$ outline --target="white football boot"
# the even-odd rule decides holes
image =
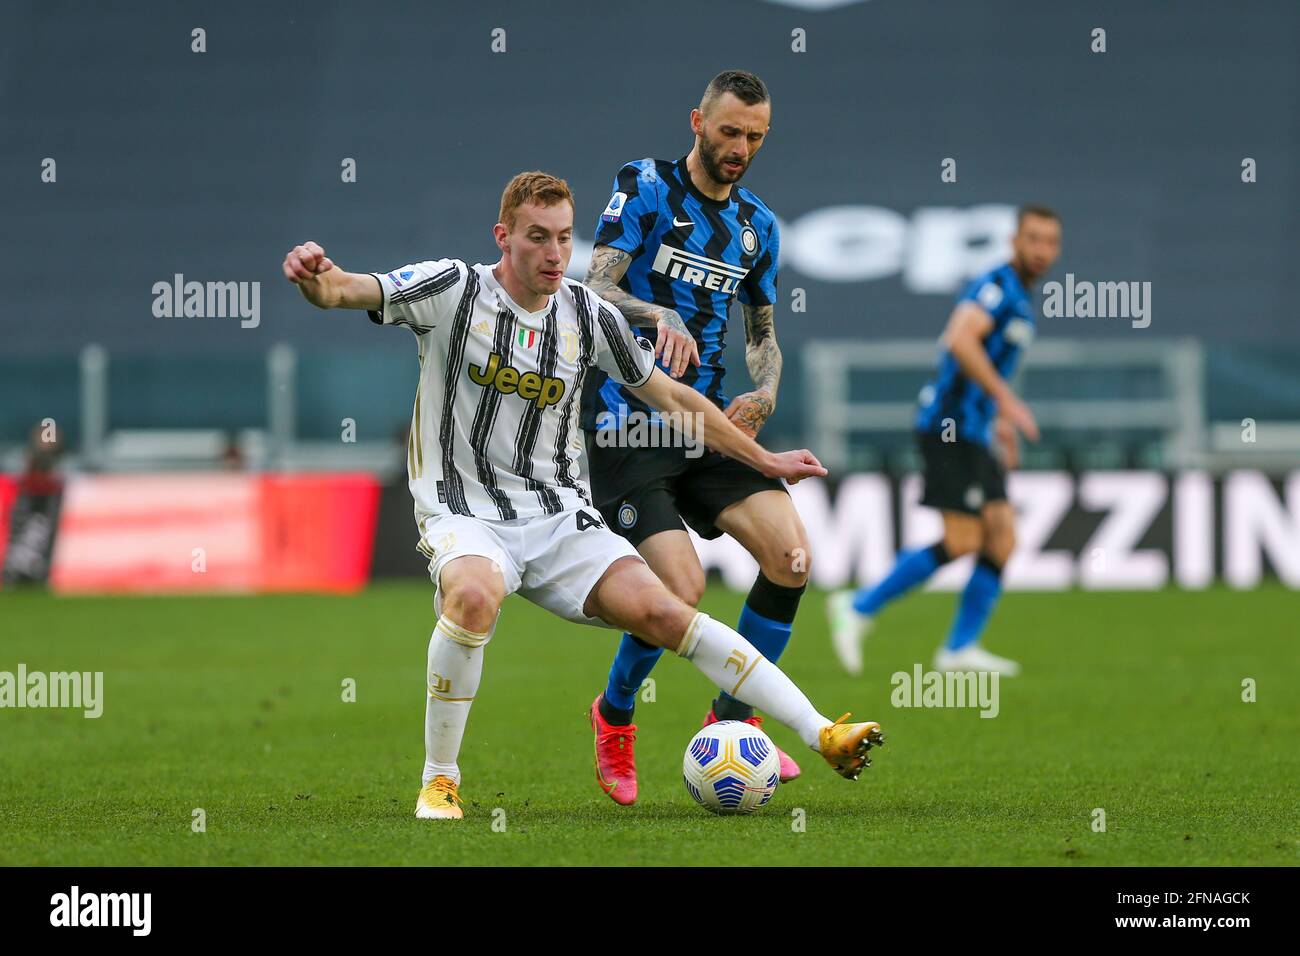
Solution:
[[[1017,676],[1020,672],[1020,665],[1015,661],[992,654],[981,647],[975,642],[955,651],[950,651],[941,647],[936,653],[934,662],[937,670],[948,672],[995,672],[1008,677]]]
[[[859,613],[852,606],[856,592],[852,590],[843,590],[832,593],[827,599],[826,604],[832,645],[841,664],[848,673],[855,676],[861,673],[863,665],[862,645],[873,624],[872,616]]]

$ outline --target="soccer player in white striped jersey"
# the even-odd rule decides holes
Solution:
[[[565,181],[532,171],[513,177],[504,192],[494,235],[502,257],[495,265],[469,265],[455,258],[415,263],[384,273],[351,273],[338,269],[314,241],[294,247],[283,262],[284,273],[316,307],[366,310],[375,323],[407,326],[416,336],[420,365],[407,460],[421,552],[429,556],[438,618],[428,646],[424,768],[415,816],[425,819],[462,818],[458,757],[469,711],[479,686],[485,646],[493,635],[503,598],[515,592],[564,619],[635,633],[690,660],[709,679],[793,729],[841,775],[855,780],[882,739],[877,722],[830,722],[787,677],[734,630],[693,609],[666,589],[625,539],[606,528],[578,471],[581,441],[575,419],[583,375],[596,366],[662,412],[699,416],[705,445],[789,482],[826,472],[808,450],[770,453],[736,428],[714,404],[656,368],[651,344],[636,337],[618,310],[565,274],[572,250],[574,200]]]

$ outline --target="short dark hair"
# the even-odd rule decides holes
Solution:
[[[701,101],[700,107],[703,112],[720,96],[729,92],[748,105],[770,102],[770,97],[767,87],[755,73],[739,70],[725,70],[714,77],[707,86]]]
[[[1018,209],[1017,218],[1017,228],[1021,225],[1026,217],[1031,216],[1052,219],[1060,223],[1062,219],[1057,212],[1052,208],[1042,204],[1025,204]]]

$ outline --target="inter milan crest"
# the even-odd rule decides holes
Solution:
[[[756,231],[747,223],[742,230],[741,235],[741,242],[744,252],[751,255],[756,251],[758,242]]]

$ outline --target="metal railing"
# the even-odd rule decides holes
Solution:
[[[1098,431],[1146,429],[1160,431],[1165,461],[1172,466],[1202,465],[1207,453],[1203,374],[1204,358],[1202,345],[1194,340],[1126,342],[1051,339],[1033,344],[1024,363],[1036,373],[1046,369],[1149,369],[1161,377],[1161,395],[1149,398],[1117,397],[1089,394],[1073,398],[1027,396],[1040,426],[1045,429]],[[867,432],[903,432],[912,430],[917,407],[915,391],[880,400],[853,400],[851,389],[854,373],[909,370],[931,375],[939,353],[933,340],[831,341],[820,340],[807,343],[803,350],[806,430],[824,463],[837,469],[851,466],[852,434]]]
[[[81,438],[78,463],[92,470],[126,471],[153,468],[201,468],[220,463],[227,438],[234,437],[246,467],[269,470],[358,469],[387,473],[399,471],[404,462],[403,452],[390,441],[349,442],[302,439],[298,433],[297,385],[298,351],[288,344],[277,344],[268,350],[265,357],[266,421],[263,427],[242,428],[233,433],[211,428],[161,429],[113,429],[110,393],[110,355],[101,345],[85,346],[80,354],[80,396]]]

